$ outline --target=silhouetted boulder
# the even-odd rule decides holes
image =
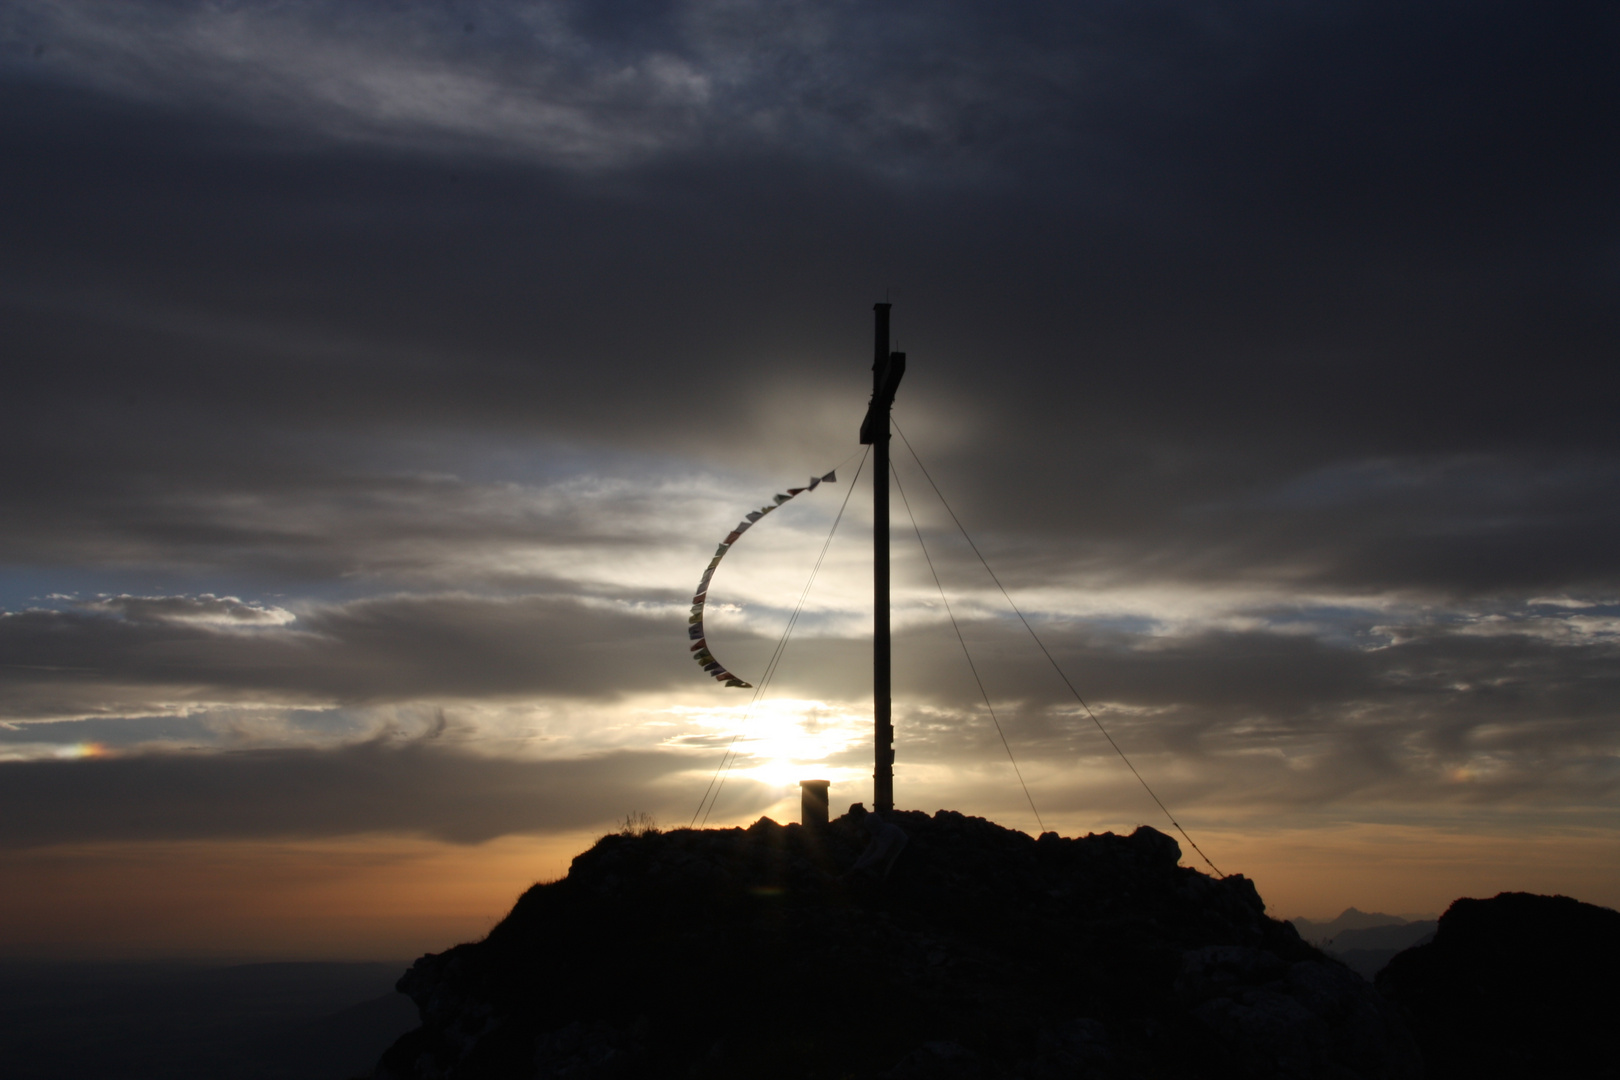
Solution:
[[[1399,953],[1377,976],[1377,988],[1405,1008],[1422,1045],[1431,1080],[1455,1077],[1620,1076],[1612,1033],[1620,1010],[1620,984],[1614,977],[1620,962],[1620,912],[1563,897],[1503,892],[1490,900],[1459,898],[1441,918],[1433,941]]]
[[[531,888],[485,940],[419,959],[398,984],[420,1007],[424,1025],[398,1041],[375,1070],[379,1080],[650,1077],[834,1077],[939,1080],[1173,1077],[1418,1077],[1418,1050],[1395,1011],[1367,983],[1299,939],[1288,925],[1269,919],[1252,883],[1238,875],[1219,880],[1180,866],[1175,840],[1146,826],[1129,836],[1029,837],[978,818],[943,812],[892,814],[911,839],[889,878],[841,877],[867,841],[867,830],[847,815],[816,831],[762,819],[749,828],[606,837],[576,859],[565,880]]]

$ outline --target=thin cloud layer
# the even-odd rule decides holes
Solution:
[[[301,617],[243,625],[167,615],[175,609],[188,612],[205,603],[182,597],[117,598],[93,601],[65,611],[42,609],[0,615],[0,631],[8,658],[7,715],[16,719],[66,719],[107,713],[108,707],[163,714],[220,703],[291,706],[368,704],[438,698],[507,700],[517,696],[595,697],[608,702],[628,693],[666,687],[689,672],[679,649],[664,648],[675,636],[668,614],[659,621],[628,605],[598,606],[544,596],[495,601],[463,596],[414,596],[365,600],[306,611]]]
[[[1118,797],[1123,776],[1092,715],[1182,803],[1239,813],[1271,809],[1444,804],[1560,806],[1584,816],[1612,801],[1620,781],[1620,749],[1611,724],[1620,631],[1616,613],[1541,607],[1531,611],[1363,624],[1360,639],[1330,641],[1290,620],[1251,615],[1252,630],[1088,631],[1047,624],[1042,635],[1071,680],[1086,689],[1092,714],[1077,704],[1014,622],[977,620],[965,625],[977,667],[1019,758],[1046,777],[1048,805],[1097,808],[1099,774],[1108,797]],[[699,692],[679,650],[679,615],[534,598],[514,602],[461,596],[356,601],[255,628],[168,619],[184,598],[127,598],[0,618],[0,642],[25,662],[12,670],[6,712],[18,722],[0,743],[14,757],[59,757],[87,733],[104,740],[112,707],[152,720],[125,719],[113,752],[133,760],[261,743],[327,748],[276,759],[292,770],[324,753],[360,753],[352,735],[391,729],[399,707],[437,702],[436,738],[455,715],[449,746],[519,761],[619,752],[627,745],[681,747],[714,757],[726,747],[724,707],[740,708],[747,696]],[[940,769],[973,771],[1002,761],[1000,741],[944,628],[919,624],[896,637],[902,775],[918,798],[941,787]],[[865,709],[864,642],[811,636],[794,642],[777,673],[774,699],[821,698],[845,715]],[[819,712],[797,719],[797,756],[856,767],[865,754]],[[728,630],[728,661],[751,673],[772,648],[769,637]],[[232,712],[242,713],[234,724],[207,723],[180,737],[172,719]],[[745,771],[767,750],[744,743]],[[285,711],[301,708],[305,720],[289,728]],[[188,757],[186,768],[206,769],[207,757]],[[89,729],[75,715],[101,719]]]
[[[83,604],[85,610],[117,616],[130,623],[163,623],[220,627],[255,627],[284,625],[294,620],[292,613],[281,608],[243,601],[235,597],[217,597],[209,592],[195,597],[172,596],[144,597],[123,595],[96,599]]]
[[[547,832],[586,828],[625,814],[628,806],[662,810],[668,796],[658,789],[688,763],[672,754],[640,753],[569,762],[513,762],[441,751],[419,742],[395,744],[373,741],[333,750],[267,750],[206,755],[167,754],[68,762],[8,764],[0,847],[30,847],[62,842],[197,839],[323,838],[360,833],[417,835],[460,843],[476,843],[515,832]],[[767,804],[751,790],[755,807]]]

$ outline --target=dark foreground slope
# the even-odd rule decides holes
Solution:
[[[1422,1042],[1431,1080],[1490,1077],[1620,1077],[1620,1052],[1616,1052],[1614,1032],[1620,1013],[1620,912],[1561,896],[1503,893],[1491,899],[1459,899],[1442,915],[1433,941],[1398,954],[1378,976],[1377,987],[1407,1010]]]
[[[986,821],[943,811],[891,815],[912,837],[888,881],[840,880],[867,838],[856,820],[841,817],[820,833],[763,819],[750,828],[607,837],[575,860],[567,879],[529,889],[485,941],[419,959],[398,985],[421,1007],[423,1027],[401,1038],[377,1067],[378,1078],[693,1077],[1413,1077],[1421,1074],[1417,1047],[1393,1012],[1364,980],[1301,941],[1289,925],[1267,919],[1252,883],[1237,875],[1220,881],[1178,865],[1178,844],[1158,831],[1035,840]]]

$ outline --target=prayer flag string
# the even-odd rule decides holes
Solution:
[[[813,490],[822,483],[836,482],[836,469],[818,477],[812,477],[805,487],[789,488],[786,492],[776,494],[770,504],[748,513],[720,543],[702,575],[694,594],[689,621],[690,650],[694,659],[706,673],[728,687],[753,688],[751,684],[734,675],[715,659],[707,645],[703,619],[709,584],[723,557],[745,532],[762,518],[801,493]]]

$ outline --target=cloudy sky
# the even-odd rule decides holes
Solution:
[[[1454,897],[1523,888],[1620,905],[1620,427],[1614,421],[1620,285],[1620,15],[1604,3],[761,2],[148,2],[12,0],[0,14],[0,448],[0,954],[409,955],[474,934],[628,812],[685,824],[733,736],[739,753],[710,823],[795,818],[798,778],[831,777],[835,808],[869,798],[870,494],[856,435],[870,385],[871,304],[888,296],[909,369],[895,417],[954,509],[1094,712],[1217,865],[1253,876],[1278,915],[1439,911]],[[1042,820],[1065,834],[1166,824],[1027,637],[902,446],[896,469]],[[904,516],[895,544],[897,801],[1036,829]],[[855,491],[774,681],[759,703],[707,680],[686,655],[686,607],[715,544],[747,509],[836,465],[840,481],[794,500],[745,537],[714,579],[709,638],[723,663],[758,682],[853,480]]]

